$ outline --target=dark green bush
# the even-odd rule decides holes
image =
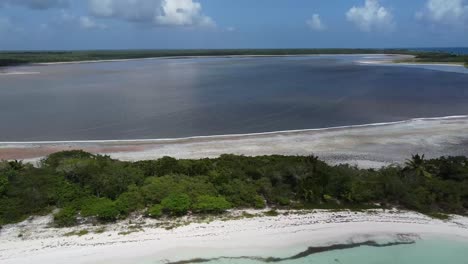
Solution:
[[[155,205],[148,209],[147,214],[149,217],[156,218],[160,218],[163,214],[163,209],[162,205]]]
[[[77,211],[74,207],[66,207],[61,209],[58,213],[54,214],[54,224],[58,227],[68,227],[73,226],[75,225],[77,221],[76,217]]]
[[[264,198],[258,195],[256,195],[255,197],[254,195],[253,207],[257,209],[262,209],[266,207],[266,204]]]
[[[192,160],[176,160],[171,158],[133,163],[117,161],[105,156],[94,155],[80,151],[68,151],[51,155],[39,169],[19,161],[0,162],[0,225],[22,221],[33,215],[43,215],[50,212],[55,208],[65,208],[55,215],[57,224],[68,225],[73,223],[73,207],[84,217],[94,217],[103,222],[112,221],[144,208],[148,205],[161,204],[163,212],[174,215],[183,215],[191,209],[203,213],[217,213],[227,209],[227,201],[234,208],[264,208],[266,204],[273,207],[286,206],[293,208],[375,208],[376,204],[384,206],[411,209],[433,214],[468,214],[468,157],[444,157],[428,160],[421,155],[415,155],[402,167],[392,166],[376,170],[367,170],[344,165],[330,166],[313,156],[270,156],[250,157],[227,155],[214,159]]]
[[[6,190],[9,182],[8,179],[8,177],[6,175],[0,174],[0,196],[2,196]]]
[[[116,206],[118,210],[119,210],[121,214],[126,215],[135,211],[140,210],[145,208],[145,203],[144,198],[137,187],[135,186],[131,186],[128,191],[120,195],[116,201]]]
[[[231,204],[223,197],[217,197],[205,195],[202,195],[197,198],[195,203],[193,205],[193,209],[198,212],[207,213],[221,213],[231,208]]]
[[[191,202],[190,197],[186,194],[171,194],[166,198],[162,200],[161,204],[164,210],[165,211],[173,215],[183,215],[187,213],[190,208],[191,204]]]
[[[119,211],[114,201],[106,198],[92,198],[85,201],[81,208],[81,215],[85,217],[95,217],[99,220],[103,222],[108,222],[116,220],[119,215]]]

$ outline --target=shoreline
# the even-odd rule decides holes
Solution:
[[[216,219],[208,222],[196,222],[169,230],[159,226],[157,220],[145,219],[133,219],[131,223],[127,220],[106,226],[83,226],[72,228],[56,229],[47,226],[50,216],[40,217],[18,224],[5,226],[0,232],[0,260],[4,263],[71,263],[140,263],[144,260],[153,263],[173,262],[201,257],[208,258],[223,256],[257,256],[260,248],[261,257],[284,257],[291,253],[284,249],[294,249],[294,253],[299,253],[310,247],[322,247],[343,244],[360,243],[371,240],[392,241],[405,234],[418,239],[428,239],[438,237],[463,241],[468,241],[468,217],[452,216],[452,219],[445,221],[433,219],[415,212],[391,210],[371,210],[363,212],[314,210],[288,213],[284,212],[276,217],[260,216],[231,220]],[[89,233],[82,236],[64,236],[67,232],[89,229]],[[121,232],[130,230],[129,225],[141,225],[139,230],[125,234]],[[105,231],[101,233],[91,231],[105,227]],[[262,213],[262,211],[248,211],[252,213]]]
[[[194,136],[175,138],[136,139],[93,140],[80,140],[46,141],[0,141],[0,147],[7,145],[34,145],[51,144],[96,143],[144,143],[157,142],[182,141],[204,139],[225,139],[254,136],[262,136],[297,133],[308,132],[316,132],[332,130],[340,130],[361,128],[380,127],[403,124],[408,123],[422,121],[453,120],[468,118],[468,115],[450,115],[452,116],[433,117],[413,118],[401,121],[385,122],[372,123],[356,125],[338,126],[319,128],[288,130],[284,130],[265,132],[250,133],[230,134],[226,134],[202,136]]]
[[[365,56],[367,57],[352,62],[360,65],[403,66],[423,66],[456,67],[467,68],[463,63],[458,63],[424,62],[420,62],[414,61],[416,55],[400,54],[387,54],[383,53],[377,54],[355,53],[357,54],[299,54],[277,55],[212,55],[190,56],[170,56],[152,57],[140,58],[118,59],[87,60],[77,61],[60,61],[54,62],[28,63],[3,67],[5,68],[0,67],[0,76],[30,75],[39,74],[41,72],[9,72],[5,70],[17,67],[24,67],[47,66],[62,65],[85,64],[101,63],[124,62],[132,61],[159,60],[195,59],[212,58],[253,58],[296,57],[310,57],[333,56]]]
[[[358,61],[358,63],[366,65],[384,65],[389,64],[393,65],[412,66],[439,66],[458,67],[465,67],[463,63],[450,63],[430,62],[417,62],[411,61],[407,62],[403,61]]]
[[[118,62],[122,62],[143,60],[153,60],[190,59],[217,58],[259,58],[266,57],[264,58],[273,57],[309,57],[332,56],[373,56],[394,57],[398,57],[398,59],[410,59],[415,57],[414,55],[398,54],[384,54],[386,53],[374,54],[359,53],[351,54],[338,54],[299,54],[277,55],[213,55],[191,56],[170,56],[152,57],[140,58],[118,59],[87,60],[77,61],[68,61],[46,62],[28,63],[10,66],[6,66],[5,69],[10,68],[25,66],[39,66],[56,65],[79,64],[101,63]],[[392,59],[384,61],[387,63],[391,63],[396,61],[396,59]]]
[[[401,54],[396,53],[394,54],[387,53],[373,54],[362,53],[350,54],[301,54],[279,55],[213,55],[191,56],[170,56],[152,57],[140,58],[118,59],[87,60],[77,61],[63,61],[51,62],[31,63],[6,67],[7,68],[22,66],[38,66],[57,65],[80,64],[101,63],[134,61],[143,60],[152,60],[189,59],[218,58],[259,58],[266,57],[264,58],[273,57],[306,57],[335,56],[381,56],[390,58],[385,60],[366,60],[356,61],[356,63],[367,65],[393,64],[410,65],[416,66],[421,65],[442,66],[465,67],[463,63],[454,63],[428,62],[406,61],[404,60],[410,60],[415,58],[415,55]],[[0,73],[0,75],[10,75],[7,73]],[[36,73],[21,73],[24,74],[38,74]],[[382,59],[377,57],[376,57],[378,59]]]
[[[217,55],[195,56],[169,56],[153,57],[141,58],[119,59],[99,60],[77,61],[50,62],[40,63],[32,63],[29,65],[50,65],[73,64],[100,63],[113,62],[122,62],[129,61],[146,60],[169,59],[192,59],[215,58],[246,58],[279,57],[305,57],[310,56],[314,57],[319,56],[363,56],[368,55],[383,56],[387,56],[391,57],[394,56],[402,56],[404,57],[409,56],[413,57],[412,55],[392,54],[384,54],[386,53],[378,54],[373,54],[357,53],[355,54],[301,54],[279,55]]]
[[[459,132],[468,130],[468,116],[464,115],[455,116],[428,118],[419,118],[402,121],[361,125],[317,129],[282,131],[251,134],[208,136],[168,139],[114,140],[80,141],[7,142],[0,143],[0,160],[21,160],[35,164],[41,159],[50,154],[65,150],[80,149],[95,154],[108,155],[115,159],[126,161],[134,161],[155,159],[167,156],[182,159],[216,158],[223,154],[231,154],[251,156],[274,155],[309,155],[313,154],[331,164],[337,164],[346,163],[364,168],[377,168],[394,164],[401,164],[412,155],[417,153],[424,154],[428,157],[468,155],[468,135]]]
[[[458,63],[424,62],[420,62],[414,61],[416,55],[398,54],[387,54],[383,53],[379,54],[373,54],[357,53],[355,54],[301,54],[279,55],[225,55],[179,56],[167,56],[140,58],[118,59],[88,60],[76,61],[43,62],[41,63],[28,63],[4,67],[0,67],[0,76],[10,76],[33,75],[41,74],[41,72],[30,71],[18,72],[8,72],[8,69],[12,69],[16,67],[26,67],[47,66],[62,65],[85,64],[101,63],[124,62],[136,61],[155,60],[195,59],[214,58],[224,59],[259,58],[304,57],[338,56],[367,56],[351,63],[360,65],[397,66],[406,67],[404,66],[429,67],[449,67],[444,70],[447,71],[453,71],[463,73],[467,73],[462,70],[468,67],[462,63]],[[443,71],[443,69],[438,69]]]

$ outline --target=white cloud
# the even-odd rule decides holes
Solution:
[[[215,24],[211,18],[203,14],[201,4],[193,0],[88,0],[90,10],[92,15],[99,17],[122,19],[131,22],[150,23],[157,26],[214,26]]]
[[[22,6],[33,9],[43,9],[56,8],[60,8],[67,7],[69,4],[69,0],[1,0],[0,3],[0,7],[7,5],[11,5]]]
[[[468,3],[464,0],[428,0],[423,10],[416,13],[416,18],[428,20],[436,23],[449,24],[462,24],[468,20]]]
[[[85,16],[81,16],[79,19],[79,24],[81,28],[86,29],[106,29],[107,27],[106,25],[102,24],[96,22],[90,18]]]
[[[312,18],[306,21],[307,25],[313,30],[318,31],[322,31],[326,29],[326,27],[322,22],[319,14],[313,14]]]
[[[363,31],[368,32],[375,30],[384,30],[386,31],[394,29],[395,25],[391,11],[381,5],[378,0],[365,0],[364,6],[352,7],[346,14],[347,19],[351,22],[355,24],[359,29]]]

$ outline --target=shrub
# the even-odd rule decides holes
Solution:
[[[272,210],[265,212],[264,215],[267,216],[274,217],[279,215],[278,211],[274,210]]]
[[[223,197],[217,197],[205,195],[198,197],[195,204],[193,205],[193,209],[199,212],[208,213],[220,213],[225,211],[230,208],[231,208],[231,204]]]
[[[66,207],[62,209],[58,212],[59,213],[54,214],[54,224],[59,227],[67,227],[74,226],[76,223],[76,209],[72,207]]]
[[[106,198],[96,198],[92,199],[88,199],[82,207],[81,214],[86,217],[91,216],[97,217],[98,220],[105,222],[115,221],[119,214],[119,212],[114,202]]]
[[[262,209],[266,207],[266,204],[264,198],[258,195],[257,194],[254,198],[253,204],[254,208],[258,209]]]
[[[291,204],[291,202],[289,198],[281,196],[277,196],[279,197],[275,197],[274,201],[280,205],[281,206],[287,206]]]
[[[154,218],[158,218],[162,216],[163,214],[163,207],[160,205],[155,205],[148,209],[147,214],[150,217]]]
[[[0,175],[0,195],[2,195],[5,191],[9,182],[8,183],[8,179],[6,175]]]
[[[170,214],[177,215],[183,215],[187,213],[190,208],[191,202],[190,197],[186,194],[173,194],[171,195],[170,195],[166,198],[162,200],[161,204],[165,211],[169,212]]]
[[[129,188],[133,190],[131,190],[120,195],[116,201],[116,206],[120,213],[127,215],[130,213],[144,208],[144,199],[136,187],[131,187]],[[134,189],[131,188],[136,188]]]
[[[54,153],[50,155],[45,159],[42,161],[43,165],[55,168],[59,166],[62,161],[69,159],[87,159],[94,158],[94,155],[88,153],[81,150],[69,150],[71,151],[66,151]]]
[[[152,177],[147,179],[144,186],[141,189],[147,203],[150,204],[154,204],[161,203],[163,199],[167,197],[171,194],[182,193],[189,195],[193,199],[201,195],[216,195],[216,190],[213,184],[209,183],[207,178],[202,176],[196,177],[191,177],[180,175],[166,175],[168,176],[156,177]]]

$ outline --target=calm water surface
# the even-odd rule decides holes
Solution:
[[[355,60],[376,58],[363,56],[309,56],[305,57],[169,59],[100,63],[19,67],[12,70],[40,73],[27,75],[0,75],[0,141],[75,140],[169,138],[207,135],[260,132],[327,127],[404,120],[417,117],[430,117],[468,114],[468,71],[463,68],[429,68],[393,66],[358,65]]]
[[[456,264],[468,264],[468,241],[434,240],[423,240],[411,245],[403,245],[379,248],[365,246],[351,249],[341,250],[335,250],[323,253],[315,254],[302,258],[277,262],[272,263],[293,264],[303,264],[307,263],[318,264],[441,264],[445,263]],[[202,263],[217,264],[255,264],[268,263],[270,262],[247,259],[228,259],[224,259],[209,261]]]

